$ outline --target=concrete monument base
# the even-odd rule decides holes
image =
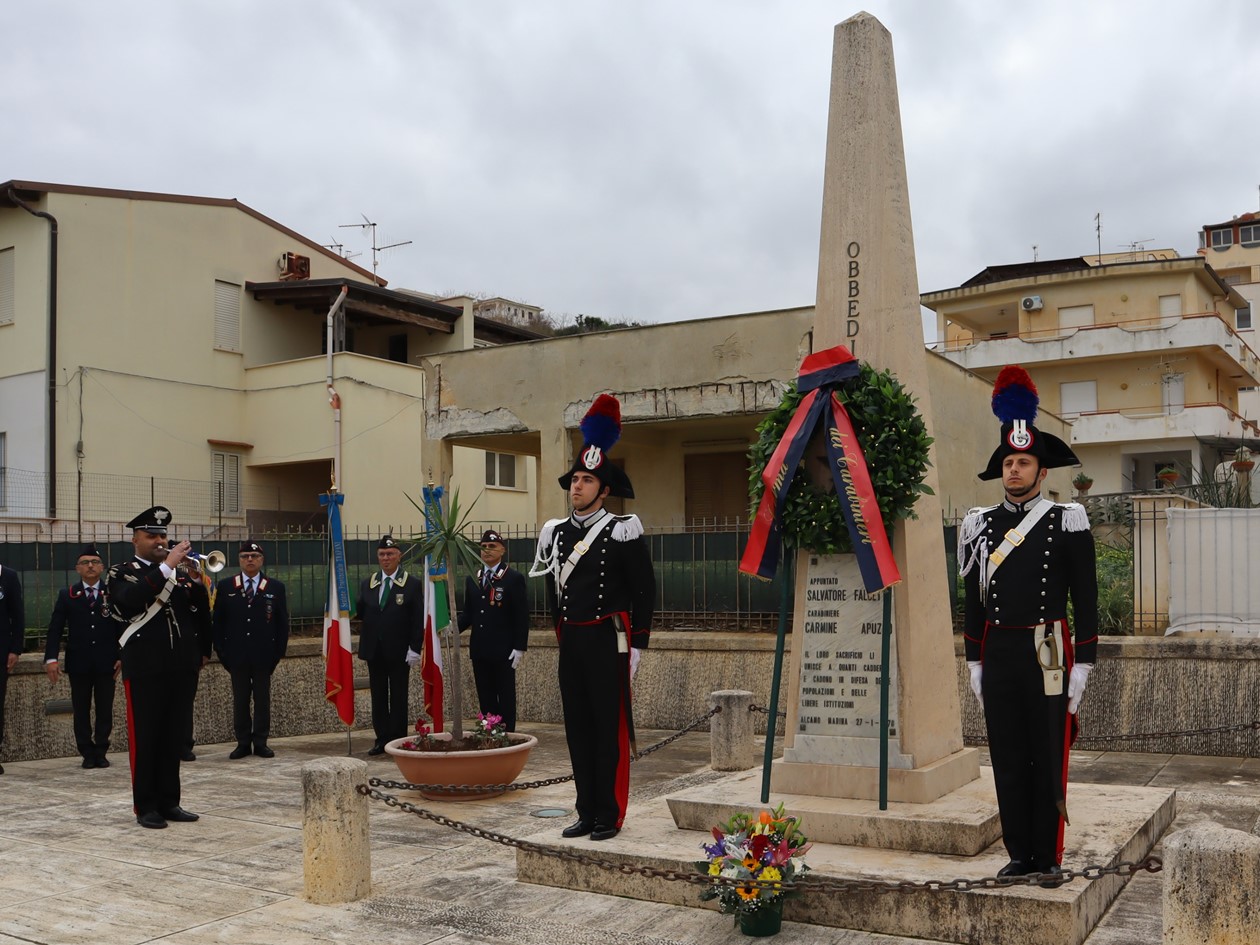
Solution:
[[[930,803],[890,803],[888,811],[879,811],[877,801],[773,792],[774,803],[782,802],[789,813],[800,818],[810,839],[820,843],[967,856],[979,854],[1000,838],[1001,830],[990,768],[983,768],[978,778]],[[738,812],[759,809],[761,771],[748,770],[715,784],[708,784],[670,796],[666,801],[678,829],[706,831]]]
[[[780,759],[772,762],[771,785],[774,793],[874,800],[879,798],[879,768],[852,764],[800,763]],[[888,800],[916,804],[927,804],[974,781],[980,773],[979,754],[975,748],[963,748],[921,768],[888,768]]]
[[[961,943],[993,945],[1081,945],[1127,880],[1110,876],[1089,883],[1080,879],[1054,890],[1023,886],[992,890],[896,893],[804,893],[786,904],[784,918],[788,921]],[[1074,868],[1139,860],[1148,853],[1175,816],[1175,791],[1127,786],[1081,785],[1069,788],[1069,809],[1074,821],[1067,831],[1066,866]],[[806,856],[815,880],[946,881],[990,877],[1008,861],[1000,840],[974,856],[873,849],[866,846],[816,843]],[[597,843],[584,839],[563,841],[552,826],[529,839],[545,849],[575,851],[616,863],[691,872],[702,855],[701,843],[710,839],[707,830],[678,830],[666,798],[655,798],[631,805],[624,830],[615,838]],[[542,852],[517,850],[517,878],[524,882],[700,908],[716,908],[699,900],[699,885],[627,874],[561,860]],[[704,789],[716,797],[725,782],[715,782]],[[806,835],[816,836],[815,824],[807,818],[803,825]],[[754,811],[764,805],[750,802],[743,809]]]

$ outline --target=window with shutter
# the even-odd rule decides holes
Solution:
[[[211,481],[212,489],[211,506],[214,514],[239,514],[241,510],[240,481],[240,470],[241,456],[233,453],[214,451],[212,455],[212,472]]]
[[[15,316],[15,250],[12,246],[0,251],[0,325],[13,324]]]
[[[214,288],[214,345],[216,349],[235,352],[240,352],[241,285],[215,279]]]

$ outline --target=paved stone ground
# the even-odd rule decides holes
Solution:
[[[708,910],[681,908],[518,883],[512,850],[374,803],[371,815],[373,894],[368,900],[341,906],[314,906],[302,900],[300,769],[312,757],[346,754],[345,736],[326,735],[275,740],[276,759],[227,760],[231,745],[198,746],[198,761],[184,766],[184,806],[203,814],[199,822],[156,831],[140,829],[132,817],[126,756],[114,755],[111,769],[85,771],[71,758],[7,764],[0,789],[0,944],[127,945],[159,941],[172,945],[303,945],[346,942],[354,945],[512,943],[530,945],[729,943],[742,940],[729,919]],[[1177,787],[1179,812],[1174,829],[1205,818],[1245,831],[1255,829],[1260,811],[1260,759],[1079,752],[1072,756],[1076,798],[1082,798],[1091,782]],[[534,814],[545,807],[571,808],[571,784],[473,802],[429,802],[430,809],[517,837],[559,830],[571,818],[541,819]],[[1134,878],[1088,941],[1088,945],[1148,945],[1160,941],[1162,876],[1146,874]],[[637,798],[666,793],[707,778],[708,735],[691,734],[634,765],[631,784]],[[916,940],[785,922],[779,941],[829,945],[909,945]],[[560,726],[527,726],[541,740],[522,777],[532,779],[567,773],[567,758]],[[369,760],[369,775],[392,778],[397,771],[387,758]],[[370,735],[357,732],[352,748],[364,758]],[[650,744],[667,733],[641,732],[640,744]]]

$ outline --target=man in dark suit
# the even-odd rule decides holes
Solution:
[[[480,541],[480,551],[483,567],[477,577],[466,577],[463,605],[458,621],[460,631],[472,626],[469,649],[481,713],[501,716],[507,731],[515,731],[516,721],[515,673],[528,646],[529,614],[525,576],[503,563],[506,547],[503,535],[491,529],[484,532]]]
[[[46,672],[51,683],[56,683],[62,673],[58,658],[63,631],[67,630],[64,669],[70,680],[74,735],[84,769],[110,767],[107,756],[112,728],[115,682],[121,666],[117,624],[107,615],[102,582],[103,562],[93,543],[81,549],[75,566],[81,580],[69,588],[60,591],[52,613],[44,655]],[[94,704],[96,713],[94,727],[90,716]]]
[[[289,632],[289,618],[284,584],[262,573],[264,557],[261,545],[252,540],[240,544],[238,558],[242,573],[218,582],[213,615],[215,650],[231,677],[233,694],[233,724],[237,745],[228,758],[239,759],[253,753],[264,758],[274,758],[274,752],[267,744],[270,731],[270,698],[271,676],[286,651]],[[253,716],[251,720],[251,698],[253,702]]]
[[[22,587],[18,572],[0,565],[0,654],[0,659],[4,659],[3,670],[0,674],[0,742],[3,738],[4,728],[4,709],[7,692],[8,678],[24,649],[25,620]],[[0,775],[4,767],[0,764]]]
[[[168,821],[191,822],[200,816],[180,807],[180,760],[192,726],[193,706],[198,674],[211,654],[212,630],[209,597],[195,562],[189,559],[190,543],[185,540],[168,549],[166,532],[172,516],[168,509],[156,505],[127,522],[136,556],[109,569],[106,585],[111,614],[121,625],[122,672],[127,704],[134,811],[141,826],[156,829],[165,828]]]
[[[392,536],[386,535],[378,542],[377,556],[380,570],[361,582],[356,611],[361,619],[358,656],[368,664],[375,742],[368,755],[382,755],[388,741],[406,736],[409,730],[408,691],[410,667],[419,661],[423,645],[424,615],[423,583],[400,568],[401,551]]]

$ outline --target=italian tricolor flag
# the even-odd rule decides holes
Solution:
[[[426,556],[424,593],[425,613],[425,632],[421,666],[425,709],[432,719],[434,732],[443,731],[444,722],[443,703],[444,696],[442,652],[439,631],[450,624],[449,606],[444,575],[436,581],[429,570],[430,560]]]

